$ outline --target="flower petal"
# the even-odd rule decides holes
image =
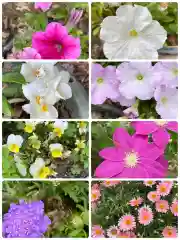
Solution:
[[[167,131],[167,130],[161,127],[159,129],[152,134],[152,137],[155,144],[159,147],[164,150],[169,142],[170,138],[170,134]]]
[[[66,83],[62,82],[62,83],[60,82],[57,88],[57,90],[56,88],[58,94],[61,99],[68,99],[72,97],[72,91],[70,86]]]
[[[121,150],[121,149],[113,147],[107,147],[109,148],[105,148],[99,152],[99,156],[106,160],[113,161],[123,161],[124,155],[124,151]]]
[[[149,121],[144,122],[134,121],[136,122],[132,122],[131,125],[136,131],[136,135],[137,134],[147,135],[152,133],[156,131],[158,128],[157,124],[155,122],[151,121],[147,122]]]
[[[171,121],[167,123],[166,128],[174,132],[178,132],[178,123],[175,121]]]
[[[132,140],[133,142],[132,138],[127,131],[123,128],[116,128],[114,133],[113,136],[113,141],[115,145],[125,150],[127,150],[131,148],[132,146]]]
[[[120,173],[121,173],[124,167],[122,163],[118,162],[114,162],[106,161],[107,160],[103,161],[96,169],[95,172],[95,176],[99,178],[111,178]]]

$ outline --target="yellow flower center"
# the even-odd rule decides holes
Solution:
[[[155,199],[156,198],[156,194],[152,194],[152,198]]]
[[[138,32],[134,29],[133,29],[129,31],[129,35],[132,37],[137,37],[138,36]]]
[[[51,171],[49,167],[46,167],[42,168],[42,169],[39,174],[39,178],[47,178],[50,174],[51,176]]]
[[[161,203],[159,206],[159,208],[163,210],[165,208],[164,204]]]
[[[91,199],[96,199],[97,198],[97,194],[96,193],[92,193],[91,197],[93,198]]]
[[[116,229],[112,229],[111,232],[112,235],[117,235],[117,230]]]
[[[178,69],[177,68],[173,68],[172,71],[175,76],[178,76]]]
[[[61,137],[63,132],[62,131],[60,128],[54,128],[53,132],[59,137]]]
[[[24,131],[28,133],[32,133],[33,131],[33,126],[31,125],[26,125],[24,129]]]
[[[126,167],[132,168],[137,166],[137,165],[139,158],[137,154],[137,153],[132,151],[132,152],[127,153],[124,160],[126,165]]]
[[[131,220],[129,219],[126,220],[126,225],[131,225]]]
[[[86,127],[86,123],[84,122],[80,122],[79,125],[80,128],[85,128]]]
[[[102,84],[104,82],[103,78],[99,78],[101,77],[97,78],[97,82],[98,84]]]
[[[151,185],[153,184],[153,181],[147,181],[148,184]]]
[[[36,69],[33,71],[33,75],[36,77],[39,77],[40,75],[40,69]]]
[[[52,157],[57,158],[63,157],[62,156],[62,151],[59,149],[54,149],[51,151]]]
[[[81,142],[77,144],[77,148],[82,149],[86,146],[85,145],[84,142]]]
[[[167,192],[166,191],[166,187],[165,186],[161,186],[160,188],[160,192],[163,193]]]
[[[144,221],[145,219],[145,221],[149,219],[148,215],[146,214],[144,214],[143,219]]]
[[[16,144],[12,144],[8,147],[9,151],[16,153],[20,152],[19,151],[19,146]]]
[[[96,229],[95,231],[96,235],[101,235],[102,234],[102,230],[100,229]]]
[[[168,101],[167,97],[162,97],[161,100],[162,104],[164,104],[165,105]]]
[[[40,96],[36,96],[36,102],[39,106],[41,103],[41,97]]]
[[[42,112],[48,112],[48,108],[47,104],[43,104],[41,108]]]
[[[168,236],[172,236],[172,230],[168,230]]]
[[[137,80],[142,81],[144,77],[142,74],[139,74],[136,76]]]

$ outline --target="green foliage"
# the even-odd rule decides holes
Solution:
[[[49,216],[52,223],[49,228],[45,235],[45,236],[50,238],[55,237],[79,237],[84,238],[88,237],[88,226],[87,215],[89,211],[88,208],[88,182],[78,181],[80,182],[68,182],[64,181],[62,182],[58,181],[44,182],[27,181],[15,182],[9,181],[3,183],[3,215],[7,212],[11,203],[18,203],[19,200],[23,199],[28,202],[31,201],[42,200],[45,205],[45,214]]]
[[[40,123],[42,122],[36,124],[34,130],[29,133],[25,130],[26,122],[3,122],[3,143],[5,144],[7,143],[7,139],[10,134],[21,135],[24,140],[22,145],[18,154],[13,153],[8,151],[8,156],[3,157],[3,175],[5,178],[26,177],[32,177],[29,172],[30,166],[34,163],[37,158],[42,158],[45,162],[46,167],[56,172],[56,177],[86,177],[88,174],[88,162],[89,150],[87,138],[88,138],[88,132],[80,134],[79,127],[77,122],[69,122],[68,127],[61,136],[57,136],[53,131],[53,122]],[[63,147],[62,158],[53,158],[49,146],[54,143],[60,143]],[[17,168],[15,161],[15,157],[18,156],[19,162],[24,165],[27,170],[27,175],[22,177]],[[76,140],[78,139],[84,141],[84,148],[77,149]],[[51,177],[55,175],[52,171]],[[7,149],[7,145],[4,145],[4,148]],[[86,126],[88,129],[88,122]]]
[[[98,37],[103,19],[108,16],[115,16],[116,14],[116,9],[121,5],[129,4],[138,5],[144,6],[148,8],[152,15],[153,19],[153,20],[157,20],[165,29],[170,35],[176,35],[177,37],[178,31],[178,8],[177,3],[174,2],[168,3],[168,8],[162,11],[160,7],[160,3],[158,2],[148,2],[142,3],[138,2],[128,3],[123,2],[116,5],[112,5],[107,3],[93,3],[92,6],[92,35],[96,37]]]
[[[94,171],[98,165],[102,162],[102,160],[99,156],[98,152],[104,148],[114,146],[112,138],[113,138],[113,134],[116,128],[120,127],[122,128],[126,128],[127,131],[132,135],[134,134],[135,130],[131,127],[130,122],[126,121],[114,121],[112,122],[100,122],[92,123],[91,131],[92,133],[92,154],[91,152],[92,160],[92,175],[94,175]],[[165,157],[168,161],[169,165],[169,170],[167,178],[168,177],[175,177],[177,176],[178,166],[177,158],[178,143],[177,145],[178,139],[178,134],[174,132],[169,131],[171,136],[171,139],[165,150]]]
[[[26,82],[25,77],[24,79],[23,75],[18,72],[15,72],[11,73],[7,73],[3,74],[2,81],[4,83],[12,83],[25,84]]]
[[[110,226],[117,225],[119,220],[123,215],[128,214],[132,214],[136,219],[136,226],[135,233],[137,237],[144,238],[158,238],[162,237],[161,233],[166,226],[172,226],[177,227],[177,217],[174,216],[170,210],[166,213],[158,213],[155,208],[155,203],[151,202],[147,197],[147,194],[151,191],[156,191],[156,187],[159,182],[157,181],[155,185],[148,187],[143,184],[143,182],[137,181],[125,181],[110,187],[105,187],[98,181],[101,193],[101,197],[98,199],[96,208],[92,212],[92,225],[98,225],[102,226],[104,230],[107,230]],[[129,206],[129,201],[137,197],[143,198],[143,202],[140,206],[148,205],[152,210],[154,215],[153,220],[149,225],[145,226],[141,225],[138,221],[138,208]],[[160,198],[168,201],[170,206],[176,197],[177,200],[178,194],[178,187],[177,182],[174,182],[171,192],[166,196]]]
[[[6,97],[4,96],[2,96],[2,112],[5,116],[9,117],[13,116],[12,115],[13,110]]]

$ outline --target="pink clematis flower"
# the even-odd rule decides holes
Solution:
[[[32,47],[36,49],[41,55],[43,59],[76,59],[80,56],[81,52],[80,39],[74,37],[70,35],[68,35],[68,31],[67,28],[60,23],[56,22],[52,22],[47,25],[45,32],[37,32],[33,34],[32,39]]]
[[[114,133],[113,138],[114,143],[116,147],[109,147],[104,149],[99,152],[99,155],[105,160],[96,168],[95,175],[96,177],[107,178],[113,178],[111,177],[118,178],[151,178],[160,177],[158,178],[164,177],[167,171],[167,165],[166,161],[162,158],[163,150],[158,148],[155,144],[150,144],[143,138],[134,136],[130,136],[126,130],[122,128],[117,128]]]
[[[170,139],[170,135],[167,130],[172,130],[170,131],[177,132],[178,130],[178,123],[174,121],[169,122],[165,121],[148,121],[144,122],[132,122],[131,124],[134,128],[136,130],[136,134],[147,136],[146,135],[152,134],[152,137],[155,144],[164,150]]]
[[[46,11],[51,7],[52,3],[53,2],[35,2],[34,7],[36,8],[34,9],[39,9],[43,11],[44,13]]]
[[[28,48],[24,48],[23,51],[19,52],[17,56],[18,59],[41,59],[41,55],[37,52],[37,50],[33,48],[27,47]]]

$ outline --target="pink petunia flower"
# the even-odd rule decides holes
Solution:
[[[150,224],[153,220],[153,213],[150,207],[148,206],[145,206],[141,207],[138,211],[138,219],[140,224],[145,225],[145,226]]]
[[[143,138],[136,136],[130,136],[126,130],[122,128],[117,128],[113,135],[113,140],[116,147],[109,147],[104,149],[99,152],[99,155],[105,160],[96,168],[95,173],[95,177],[108,178],[152,178],[158,177],[160,178],[165,177],[167,170],[167,166],[161,156],[163,154],[163,150],[158,148],[155,144],[150,144]]]
[[[107,230],[107,236],[110,238],[117,238],[119,233],[119,230],[117,226],[110,226]]]
[[[176,227],[167,226],[163,229],[162,234],[164,238],[176,238],[177,236],[177,231]]]
[[[178,216],[178,203],[177,199],[175,199],[170,207],[170,209],[172,213],[174,216]]]
[[[158,121],[154,121],[136,122],[132,122],[131,124],[134,128],[136,130],[136,134],[143,135],[147,135],[152,134],[152,136],[154,143],[158,146],[163,149],[165,149],[166,145],[168,144],[170,139],[170,135],[167,130],[172,130],[170,131],[177,132],[178,130],[178,123],[174,121],[169,122],[160,120]]]
[[[101,238],[105,237],[105,233],[103,229],[100,225],[95,225],[93,226],[92,227],[92,237],[95,238]]]
[[[156,191],[152,191],[148,193],[147,196],[147,197],[151,202],[155,202],[160,200],[160,196]]]
[[[160,196],[166,196],[170,194],[173,184],[172,182],[168,181],[162,181],[164,182],[160,182],[157,186],[156,189],[157,187],[157,192],[158,192]]]
[[[96,201],[100,198],[101,194],[100,190],[96,189],[92,189],[91,192],[91,200],[92,202]]]
[[[115,180],[105,180],[107,181],[103,181],[102,184],[103,186],[108,187],[115,186],[119,184],[120,182],[121,184],[121,181]]]
[[[135,197],[137,198],[132,198],[134,199],[130,200],[129,205],[133,207],[137,207],[142,204],[143,200],[143,198],[139,197]]]
[[[156,181],[151,180],[148,180],[144,181],[144,183],[145,186],[151,187],[156,184]]]
[[[18,59],[41,59],[41,55],[38,53],[36,49],[28,47],[27,47],[22,50],[24,51],[19,52],[17,56]]]
[[[32,47],[36,49],[40,54],[43,59],[76,59],[80,56],[81,52],[80,39],[74,37],[70,35],[68,35],[68,31],[67,28],[60,23],[56,22],[52,22],[47,25],[45,32],[37,32],[33,34],[32,39]]]
[[[122,216],[119,221],[118,223],[118,227],[119,225],[120,230],[125,231],[129,231],[134,229],[135,227],[136,229],[136,224],[135,217],[132,215],[128,214],[123,216]]]
[[[168,201],[164,200],[160,200],[158,201],[157,201],[155,205],[156,207],[156,211],[161,213],[165,213],[169,210],[169,206]]]
[[[35,2],[34,5],[35,9],[39,9],[43,11],[44,12],[48,10],[49,10],[50,6],[51,8],[52,2]]]

